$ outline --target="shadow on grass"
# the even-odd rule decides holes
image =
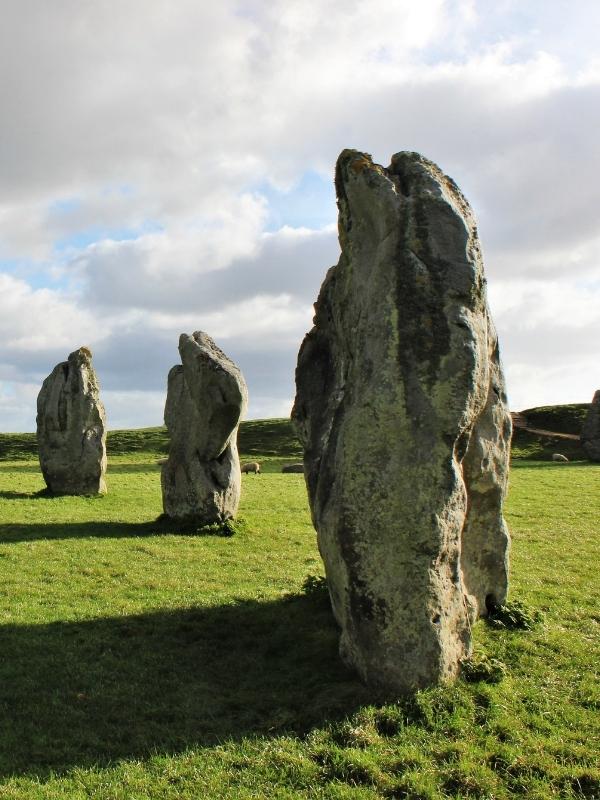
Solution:
[[[240,601],[227,606],[187,609],[89,621],[26,626],[6,625],[0,627],[0,774],[47,776],[50,771],[62,772],[75,766],[89,766],[126,758],[143,758],[154,753],[176,753],[188,748],[256,734],[275,735],[285,731],[304,732],[315,726],[351,713],[367,701],[366,690],[343,666],[337,654],[337,632],[326,597],[319,592],[315,596],[299,595],[273,602]]]
[[[34,500],[42,498],[47,496],[43,491],[35,492],[25,492],[6,490],[0,490],[0,498],[4,499],[13,500],[21,499],[28,500]]]
[[[116,538],[146,537],[164,535],[216,536],[228,537],[245,530],[245,522],[239,518],[234,521],[200,527],[195,524],[172,520],[162,515],[154,520],[142,522],[89,521],[78,523],[8,523],[0,524],[0,544],[36,541],[53,539]],[[44,498],[44,493],[24,495],[29,499]],[[61,496],[51,496],[52,500]]]

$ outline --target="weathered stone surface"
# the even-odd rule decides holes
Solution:
[[[581,440],[583,448],[588,458],[592,461],[600,461],[600,390],[596,390],[582,429]]]
[[[301,347],[296,375],[297,391],[293,417],[304,451],[304,463],[312,515],[326,569],[333,610],[341,627],[340,654],[369,685],[401,693],[453,678],[471,647],[471,623],[489,607],[504,601],[507,592],[509,536],[501,511],[506,489],[511,426],[495,331],[487,307],[482,257],[472,210],[458,188],[436,165],[415,153],[397,153],[387,169],[373,163],[369,155],[348,149],[339,156],[336,172],[341,258],[327,274],[315,308],[314,326]]]
[[[37,400],[37,435],[40,465],[46,483],[51,492],[79,495],[97,494],[106,492],[105,476],[106,468],[106,432],[105,411],[99,396],[99,385],[92,364],[92,354],[88,348],[82,347],[69,355],[66,362],[59,363],[44,381]]]
[[[239,368],[223,353],[206,333],[199,331],[191,335],[181,334],[178,347],[183,364],[172,367],[169,373],[167,398],[165,409],[165,422],[170,434],[169,458],[162,468],[161,478],[164,512],[173,519],[194,520],[201,524],[210,524],[234,517],[238,507],[241,487],[241,476],[237,444],[238,425],[247,407],[247,388]]]
[[[281,471],[283,473],[304,473],[304,463],[294,463],[292,464],[283,465]]]

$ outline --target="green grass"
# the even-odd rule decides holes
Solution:
[[[250,456],[279,456],[291,460],[301,460],[302,450],[290,419],[270,419],[268,420],[256,420],[243,422],[240,426],[238,438],[238,445],[240,453]]]
[[[37,458],[37,441],[35,433],[0,433],[0,460],[27,458]]]
[[[166,427],[159,427],[108,431],[107,438],[107,451],[112,455],[120,455],[138,452],[152,452],[164,454],[168,453],[168,445],[169,441]]]
[[[109,494],[101,498],[50,497],[38,494],[44,485],[34,460],[0,462],[0,798],[210,799],[215,798],[483,798],[600,798],[600,693],[598,677],[600,658],[597,552],[600,509],[600,466],[514,460],[507,514],[513,536],[511,597],[544,617],[528,631],[478,623],[474,632],[476,647],[470,679],[397,701],[372,696],[337,659],[337,631],[331,617],[301,474],[281,475],[280,463],[296,458],[296,445],[275,422],[250,424],[244,457],[262,456],[264,475],[244,475],[238,532],[232,537],[190,535],[160,526],[159,439],[154,452],[139,451],[140,432],[121,436],[122,455],[110,456]]]

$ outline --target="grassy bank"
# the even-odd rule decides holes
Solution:
[[[269,458],[278,457],[288,460],[298,460],[301,456],[301,448],[290,419],[246,420],[240,426],[238,436],[238,449],[249,458],[265,457]],[[571,460],[586,460],[580,442],[514,429],[512,455],[514,459],[551,460],[553,452],[561,452]],[[139,429],[109,431],[107,437],[107,449],[109,457],[145,452],[165,454],[168,450],[168,436],[165,426]],[[572,404],[559,406],[538,407],[524,411],[531,427],[561,433],[579,434],[590,404]],[[35,433],[0,434],[0,459],[37,458],[37,444]]]
[[[590,407],[590,403],[579,403],[550,406],[542,406],[524,410],[522,414],[526,417],[529,427],[567,434],[580,435],[583,424]]]
[[[238,435],[238,449],[248,457],[265,456],[298,459],[301,455],[301,448],[289,419],[270,419],[266,420],[250,420],[241,423]],[[109,457],[139,453],[158,453],[164,455],[168,450],[168,433],[164,426],[138,429],[109,431],[107,435],[107,450]],[[33,459],[37,458],[37,441],[35,433],[0,433],[0,460],[28,458]]]
[[[280,464],[294,454],[294,441],[279,440],[278,426],[266,422],[264,440],[256,423],[243,456],[262,456],[265,475],[244,475],[240,522],[234,537],[194,536],[160,527],[159,459],[163,448],[110,456],[109,494],[102,498],[51,498],[38,493],[44,487],[34,460],[3,461],[0,473],[0,798],[190,799],[206,798],[488,798],[594,798],[600,795],[599,632],[597,556],[600,503],[600,466],[515,461],[507,514],[513,537],[511,596],[544,615],[531,631],[476,625],[476,660],[495,659],[503,665],[486,680],[426,691],[401,701],[372,697],[337,657],[337,634],[320,578],[322,569],[309,516],[302,475],[281,475]]]

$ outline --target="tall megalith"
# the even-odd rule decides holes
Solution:
[[[581,434],[581,442],[585,453],[590,460],[596,462],[600,462],[600,390],[596,390],[584,423]]]
[[[326,572],[333,610],[341,628],[340,653],[370,686],[399,693],[453,679],[471,648],[471,626],[476,617],[507,597],[509,536],[501,511],[506,490],[511,427],[496,333],[488,310],[482,257],[474,217],[458,187],[433,163],[413,152],[396,153],[387,169],[373,163],[369,155],[346,149],[338,159],[335,178],[339,216],[340,260],[326,275],[315,308],[314,326],[301,345],[296,373],[297,394],[292,414],[304,451],[304,464],[311,511]]]
[[[246,410],[248,397],[246,385],[240,369],[223,353],[206,333],[198,331],[190,335],[182,334],[178,342],[182,365],[175,365],[169,372],[167,397],[165,409],[165,422],[170,435],[169,457],[162,468],[161,478],[164,513],[171,518],[206,524],[224,521],[235,516],[239,502],[241,487],[241,476],[237,446],[237,432],[240,421]]]
[[[67,361],[59,363],[44,381],[37,400],[37,435],[40,465],[48,489],[54,493],[78,495],[90,495],[106,492],[105,476],[106,468],[106,424],[104,408],[99,395],[99,385],[92,363],[92,352],[85,346],[69,354]]]

